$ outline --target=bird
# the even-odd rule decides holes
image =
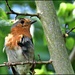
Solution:
[[[29,19],[25,18],[21,18],[11,26],[10,32],[5,38],[5,44],[4,45],[8,60],[8,63],[14,62],[18,62],[33,61],[34,59],[34,47],[32,37],[30,32],[30,28],[32,24],[36,22],[36,20],[32,21]],[[25,75],[30,74],[28,75],[33,75],[32,70],[33,72],[33,66],[35,65],[31,64],[26,64],[22,65],[10,66],[14,75]]]

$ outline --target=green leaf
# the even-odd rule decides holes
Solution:
[[[66,39],[66,45],[67,49],[71,50],[74,46],[74,39],[71,37],[70,37]]]
[[[70,3],[61,3],[58,11],[58,16],[63,16],[61,17],[68,15],[68,12],[71,12],[75,7],[75,5],[74,5]]]
[[[67,5],[67,10],[72,11],[75,7],[75,5],[71,3],[66,3]]]
[[[41,69],[35,69],[35,74],[45,75],[46,73],[46,75],[49,74],[50,75],[51,74],[55,74],[51,71],[47,71],[46,66],[47,65],[42,65]]]
[[[10,32],[10,28],[12,23],[10,22],[8,20],[6,21],[6,20],[2,20],[2,19],[0,19],[0,37],[5,37]],[[8,21],[8,22],[7,21]]]
[[[5,51],[4,53],[3,50],[4,42],[4,38],[0,37],[0,64],[3,64],[1,63],[7,62],[6,55]],[[0,75],[4,74],[8,74],[8,71],[7,67],[0,67]]]
[[[74,27],[75,27],[75,21],[74,20],[72,21],[68,24],[70,30],[71,29]]]
[[[58,16],[63,16],[65,14],[67,6],[66,3],[61,3],[58,11]]]
[[[10,32],[10,28],[12,23],[10,22],[9,21],[9,20],[0,19],[0,58],[1,56],[0,62],[1,64],[7,61],[6,55],[5,51],[3,54],[4,41],[4,37]],[[8,74],[8,69],[5,67],[0,67],[0,74]]]
[[[41,74],[39,75],[46,74],[47,74],[46,65],[42,65],[41,69],[35,69],[35,74]]]
[[[0,7],[0,19],[4,19],[7,20],[8,19],[6,14],[5,11],[3,11]]]

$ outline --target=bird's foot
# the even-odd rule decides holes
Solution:
[[[11,66],[11,62],[4,62],[5,65],[8,66],[9,69]]]

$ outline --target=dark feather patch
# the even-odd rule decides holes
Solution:
[[[17,71],[15,70],[13,66],[11,66],[11,67],[13,74],[14,75],[19,75]]]
[[[22,53],[24,57],[28,60],[29,60],[28,57],[30,53],[29,52],[30,48],[31,50],[33,46],[32,37],[31,39],[27,37],[24,37],[24,35],[19,43],[18,41],[18,45],[22,48]],[[35,64],[32,64],[32,67],[30,69],[31,73],[30,71],[30,75],[33,75]],[[33,59],[34,61],[34,58]]]
[[[27,37],[24,37],[24,35],[19,43],[18,41],[18,45],[22,48],[23,52],[28,52],[28,50],[30,47],[31,44],[32,46],[32,39],[31,39]]]

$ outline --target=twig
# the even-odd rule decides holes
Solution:
[[[74,26],[72,29],[65,33],[65,37],[67,37],[71,31],[73,31],[75,28]]]
[[[16,14],[18,17],[18,15],[29,16],[33,17],[34,16],[38,17],[40,19],[39,13],[34,14],[24,13],[20,13],[13,11],[10,7],[8,3],[8,0],[6,0],[6,3],[10,11],[11,12],[7,12],[7,14]]]
[[[51,64],[52,62],[52,60],[48,61],[40,61],[42,62],[38,61],[33,61],[35,62],[31,61],[21,62],[16,62],[8,64],[10,62],[3,63],[5,64],[0,64],[0,67],[11,66],[19,65],[30,64]]]
[[[75,29],[75,27],[74,27],[70,30],[65,34],[68,34]]]
[[[34,16],[38,17],[40,19],[38,12],[37,14],[33,14],[25,13],[21,13],[13,12],[15,13],[11,12],[7,12],[7,14],[16,14],[18,17],[18,15],[29,16],[33,17]]]
[[[6,0],[6,3],[9,9],[13,14],[14,12],[10,7],[8,3],[8,0]]]
[[[41,61],[40,55],[38,53],[39,61]]]

